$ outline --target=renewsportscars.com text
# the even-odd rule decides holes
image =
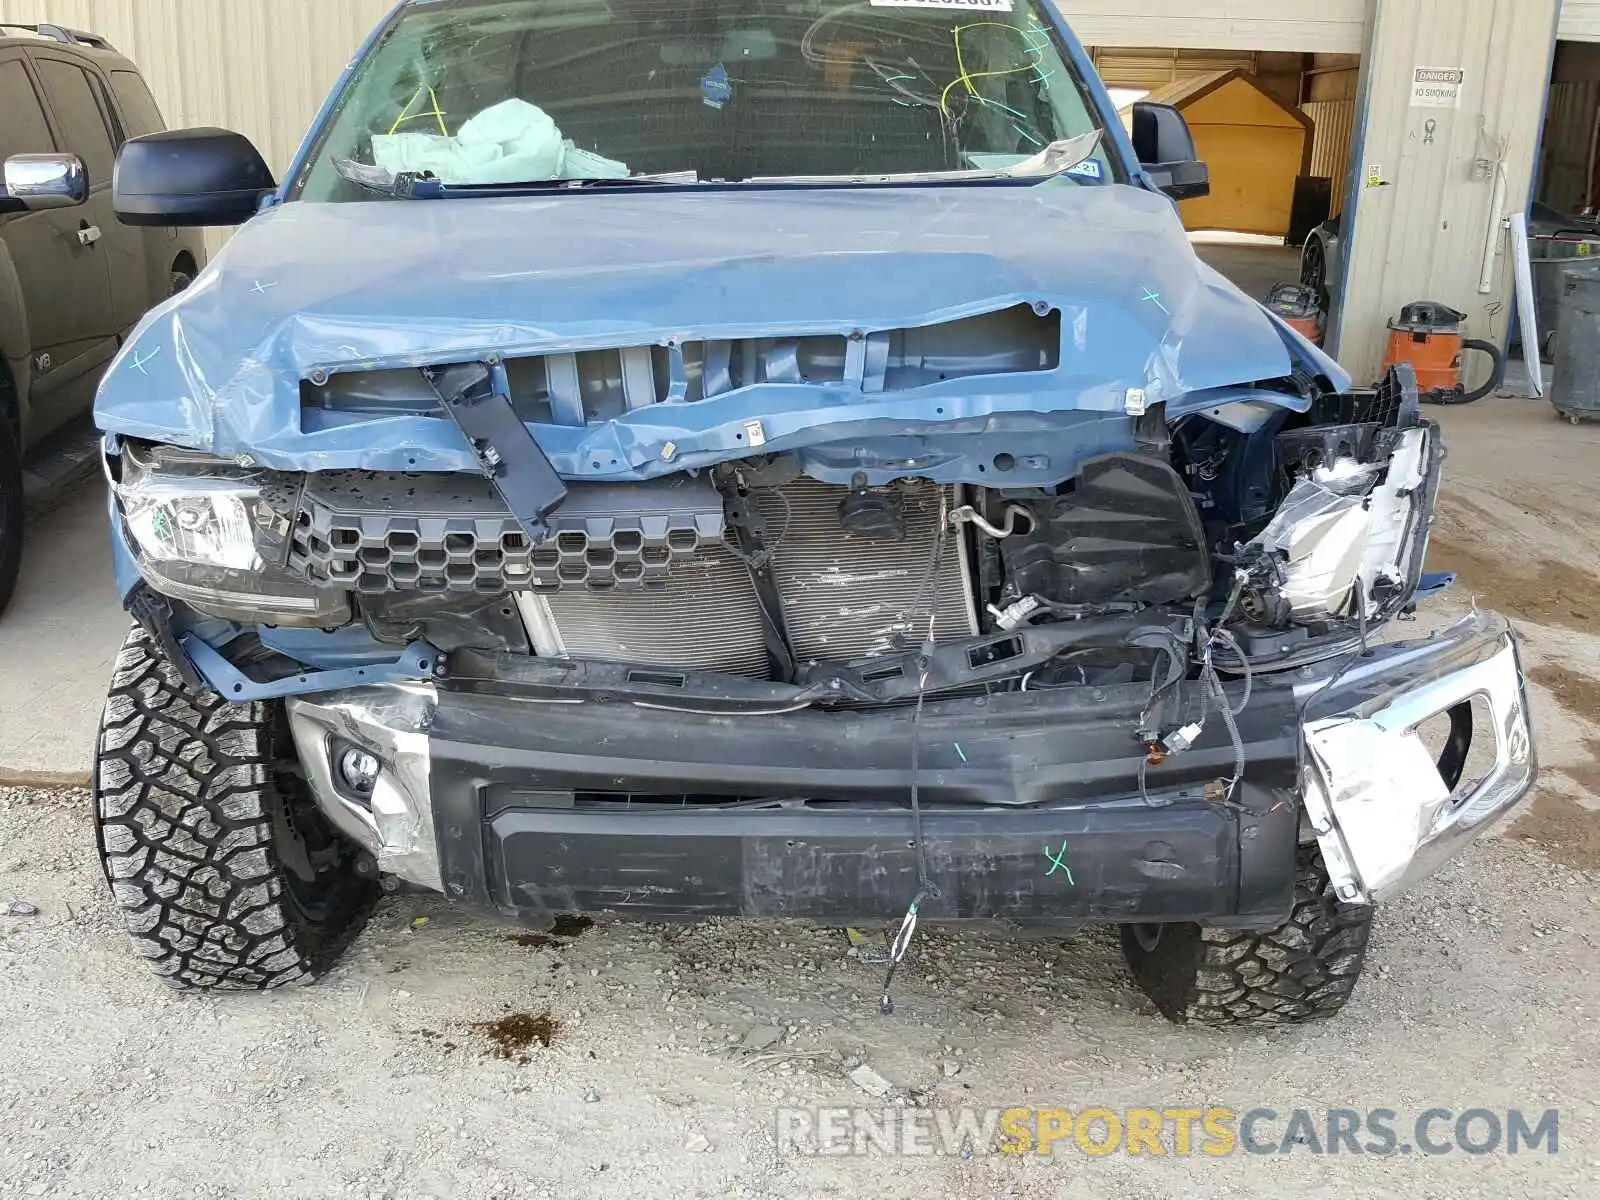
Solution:
[[[1237,1109],[1197,1106],[1129,1109],[1090,1108],[926,1109],[899,1107],[783,1108],[777,1112],[776,1130],[780,1153],[810,1156],[897,1155],[913,1156],[994,1154],[1051,1156],[1057,1154],[1204,1157],[1293,1155],[1420,1156],[1559,1153],[1560,1111],[1436,1107],[1405,1113],[1390,1109]]]

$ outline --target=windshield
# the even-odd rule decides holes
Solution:
[[[403,9],[349,82],[293,190],[294,197],[317,201],[367,199],[385,178],[412,172],[455,186],[617,180],[690,183],[942,175],[980,179],[1048,162],[1080,185],[1113,180],[1111,152],[1093,136],[1102,128],[1043,11],[1031,0],[875,0],[843,5],[812,0],[439,0]],[[1071,138],[1079,150],[1065,158],[1059,145]]]

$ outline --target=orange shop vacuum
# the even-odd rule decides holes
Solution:
[[[1282,283],[1275,286],[1268,295],[1266,307],[1315,345],[1321,346],[1323,339],[1323,316],[1316,291],[1304,285],[1292,283]]]
[[[1383,367],[1383,376],[1395,365],[1409,364],[1414,368],[1422,401],[1449,405],[1472,403],[1499,389],[1506,379],[1505,355],[1493,343],[1464,337],[1462,325],[1467,315],[1435,302],[1414,302],[1404,307],[1398,318],[1389,322],[1390,337]],[[1468,351],[1487,354],[1493,363],[1490,378],[1479,388],[1469,392],[1465,389],[1462,370],[1463,355]]]

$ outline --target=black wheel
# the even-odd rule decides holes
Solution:
[[[1300,848],[1295,906],[1287,923],[1269,932],[1220,929],[1190,924],[1122,926],[1122,947],[1135,980],[1164,1016],[1177,1023],[1222,1026],[1260,1026],[1302,1023],[1335,1016],[1350,998],[1364,965],[1372,921],[1372,907],[1346,905],[1336,898],[1318,850],[1313,846]]]
[[[1323,312],[1329,312],[1331,298],[1328,288],[1326,257],[1322,242],[1314,236],[1307,240],[1303,253],[1301,276],[1301,284],[1313,290]]]
[[[118,657],[101,730],[94,787],[98,843],[109,885],[138,951],[167,982],[180,989],[265,990],[312,979],[326,970],[362,928],[380,892],[374,880],[358,872],[361,852],[326,823],[297,773],[282,704],[228,704],[215,694],[191,691],[142,629],[134,628]]]
[[[174,267],[169,274],[169,297],[178,295],[187,290],[194,280],[194,274],[180,267]]]
[[[4,613],[13,596],[20,570],[25,528],[24,497],[20,453],[14,430],[4,410],[0,406],[0,614]]]

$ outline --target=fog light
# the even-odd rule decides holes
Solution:
[[[350,747],[343,750],[338,756],[337,765],[341,783],[353,794],[360,797],[367,797],[372,794],[381,771],[381,762],[376,756],[360,748]]]

